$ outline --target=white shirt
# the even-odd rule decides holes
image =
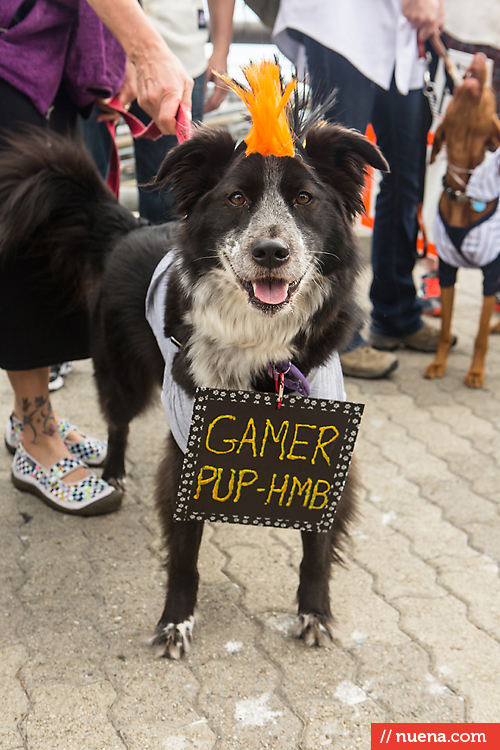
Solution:
[[[165,300],[170,272],[175,260],[175,251],[170,251],[159,263],[152,277],[146,298],[146,317],[154,333],[165,361],[165,367],[161,398],[172,435],[183,452],[186,453],[194,402],[172,378],[172,367],[174,359],[179,349],[164,333]],[[342,372],[338,353],[334,352],[326,364],[312,371],[307,378],[311,388],[310,398],[346,401]]]
[[[456,40],[466,43],[484,45],[500,49],[500,0],[445,0],[445,31]]]
[[[287,34],[286,28],[298,30],[328,48],[343,56],[365,76],[388,91],[394,71],[398,91],[405,95],[410,90],[423,88],[424,59],[419,59],[416,33],[401,12],[401,0],[281,0],[280,7],[273,32],[273,39],[280,49],[298,67],[299,75],[303,75],[306,65],[304,48]]]
[[[472,228],[467,234],[461,246],[461,253],[458,252],[449,237],[444,224],[438,212],[434,228],[436,249],[440,258],[453,267],[481,268],[493,261],[500,254],[500,200],[496,210],[489,219]],[[486,152],[485,158],[474,170],[469,179],[466,189],[466,194],[470,197],[479,201],[489,202],[499,197],[500,193],[500,148],[493,152]]]
[[[166,42],[168,46],[176,56],[180,59],[188,74],[194,78],[205,72],[207,68],[207,59],[205,53],[205,44],[208,40],[208,29],[205,21],[203,0],[143,0],[143,7],[151,22]]]

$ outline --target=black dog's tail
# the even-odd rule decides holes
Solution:
[[[0,155],[0,273],[2,261],[15,258],[22,251],[23,257],[43,258],[49,279],[68,294],[76,292],[79,297],[87,291],[87,284],[99,279],[107,255],[116,240],[142,223],[119,204],[101,178],[92,160],[83,147],[51,132],[32,128],[15,135],[2,136]]]

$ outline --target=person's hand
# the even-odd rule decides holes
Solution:
[[[205,92],[207,89],[207,84],[211,82],[215,84],[212,94],[205,103],[204,108],[205,113],[212,111],[218,108],[226,97],[229,89],[222,79],[218,77],[217,73],[222,74],[227,74],[227,58],[224,54],[220,56],[214,51],[208,62],[208,67],[205,79]]]
[[[417,32],[418,42],[424,42],[435,33],[439,35],[444,24],[444,4],[443,0],[402,0],[402,12]]]
[[[124,109],[128,110],[131,104],[137,97],[137,79],[135,66],[127,58],[125,76],[124,81],[116,97]],[[103,100],[99,99],[95,101],[101,111],[96,120],[100,122],[112,121],[116,124],[121,118],[121,114],[115,110],[108,106],[112,98]]]
[[[176,116],[181,100],[186,108],[187,117],[191,118],[193,80],[187,73],[179,59],[171,52],[165,44],[155,44],[151,43],[146,52],[133,60],[137,75],[137,99],[139,104],[145,112],[151,116],[161,131],[166,134],[176,134]]]
[[[181,100],[185,107],[187,116],[191,117],[191,94],[194,83],[179,60],[168,47],[158,32],[148,19],[137,0],[86,0],[120,43],[136,70],[137,80],[137,101],[144,111],[152,117],[161,132],[168,134],[175,134],[176,126],[176,116]]]

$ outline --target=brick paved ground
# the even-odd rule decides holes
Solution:
[[[0,455],[1,612],[0,634],[0,750],[218,750],[276,748],[280,750],[369,749],[371,721],[495,722],[500,719],[500,585],[498,569],[500,550],[499,486],[500,438],[500,337],[492,338],[486,387],[474,392],[463,385],[480,306],[480,277],[476,272],[462,272],[455,329],[460,338],[444,380],[430,383],[420,377],[429,355],[401,351],[399,368],[388,381],[347,381],[348,398],[367,404],[356,452],[362,471],[361,519],[355,528],[346,567],[335,571],[331,586],[339,634],[331,648],[310,650],[286,636],[293,614],[300,551],[298,532],[218,525],[207,528],[202,548],[200,612],[192,654],[180,663],[154,659],[143,639],[162,611],[164,575],[151,487],[166,428],[160,407],[133,424],[129,454],[129,490],[122,511],[108,517],[77,519],[53,512],[37,499],[12,488],[9,457],[6,451]],[[54,398],[57,410],[95,434],[105,435],[94,397],[90,363],[80,363]],[[6,377],[0,376],[0,419],[6,421],[10,399]]]

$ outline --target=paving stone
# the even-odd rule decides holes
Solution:
[[[156,659],[145,668],[143,654],[135,658],[121,654],[121,676],[111,668],[113,683],[119,685],[120,696],[110,711],[113,723],[126,743],[127,748],[140,750],[175,749],[192,748],[203,750],[210,750],[213,746],[215,738],[205,717],[201,716],[194,707],[193,702],[199,688],[192,674],[183,664]],[[132,680],[129,673],[133,666],[137,669]]]
[[[86,684],[103,678],[100,662],[108,650],[108,644],[93,623],[93,615],[95,608],[95,600],[91,597],[78,596],[62,598],[51,597],[37,599],[24,605],[24,619],[18,625],[18,635],[29,651],[29,656],[21,670],[23,683],[30,689],[51,681],[68,682],[72,684]]]
[[[24,688],[18,674],[23,664],[28,657],[28,653],[24,645],[14,645],[0,648],[0,700],[1,710],[0,733],[0,747],[10,749],[22,746],[22,737],[19,731],[19,725],[23,716],[29,709],[29,701]]]
[[[310,648],[290,637],[302,549],[299,532],[207,523],[200,554],[199,614],[191,651],[180,663],[155,658],[146,640],[162,612],[165,594],[164,551],[154,498],[156,471],[168,429],[159,404],[132,424],[127,459],[128,491],[120,512],[97,518],[77,518],[54,512],[36,497],[15,490],[10,479],[11,455],[0,452],[0,704],[4,710],[0,727],[0,745],[7,750],[116,750],[260,750],[268,747],[277,750],[369,750],[371,721],[453,722],[497,721],[500,702],[500,518],[498,493],[500,454],[500,336],[491,341],[485,387],[476,391],[463,386],[476,330],[481,293],[480,274],[462,269],[453,328],[459,335],[445,378],[434,382],[421,376],[432,355],[398,349],[399,368],[385,380],[346,379],[348,399],[366,404],[355,455],[360,475],[359,516],[345,551],[345,567],[335,567],[330,589],[338,634],[328,648]],[[55,408],[91,434],[106,435],[93,386],[91,362],[80,362],[54,397]],[[7,418],[11,396],[6,377],[0,373],[0,423]]]
[[[283,546],[272,541],[271,530],[261,529],[248,529],[247,538],[251,544],[240,543],[236,546],[228,546],[226,541],[223,546],[226,553],[230,555],[230,559],[225,567],[226,572],[245,589],[244,599],[247,608],[256,611],[269,609],[270,605],[278,609],[287,609],[292,606],[295,599],[298,582],[298,571],[290,567],[289,560],[289,553]],[[267,530],[269,534],[263,534]]]
[[[420,484],[421,493],[429,500],[437,504],[443,509],[446,519],[460,527],[466,529],[474,522],[490,520],[494,522],[499,519],[498,510],[498,504],[473,490],[469,483],[459,476],[451,475],[446,477],[445,483],[439,477],[429,478]]]
[[[320,747],[368,747],[370,722],[387,720],[387,715],[381,707],[373,701],[356,679],[356,662],[342,649],[334,645],[327,648],[309,648],[302,643],[292,643],[293,649],[288,648],[286,641],[280,638],[276,630],[268,627],[262,644],[280,666],[284,675],[281,687],[282,694],[295,709],[305,726],[302,746],[310,750]]]
[[[363,570],[351,561],[346,568],[338,566],[334,568],[330,589],[333,613],[336,621],[338,640],[346,646],[353,644],[361,633],[365,641],[376,642],[389,640],[394,643],[407,642],[407,637],[399,628],[399,612],[377,593],[373,576]]]
[[[457,434],[462,436],[473,442],[477,449],[486,452],[490,452],[492,445],[500,441],[500,435],[490,421],[474,414],[472,410],[466,406],[454,403],[454,409],[450,409],[449,406],[437,405],[431,407],[430,411],[435,421],[439,423],[446,423]]]
[[[105,562],[111,560],[126,560],[143,559],[147,554],[148,546],[152,539],[152,534],[141,522],[141,516],[140,509],[132,506],[129,511],[121,513],[120,524],[116,524],[116,514],[111,514],[89,518],[85,526],[85,534],[88,541],[88,548],[85,554],[87,561],[100,560]]]
[[[92,591],[95,595],[94,616],[102,630],[106,632],[126,626],[140,629],[149,627],[150,617],[157,620],[161,614],[164,602],[164,588],[165,576],[158,561],[152,557],[136,560],[95,560],[92,564]]]
[[[437,568],[439,582],[468,605],[468,618],[479,627],[500,640],[500,590],[499,567],[497,561],[488,556],[479,554],[469,548],[460,557],[444,556],[433,559],[431,564]]]
[[[500,519],[495,519],[494,523],[490,522],[486,523],[478,522],[472,523],[469,528],[470,537],[475,547],[489,556],[498,561],[500,546]]]
[[[109,684],[105,682],[83,687],[48,682],[31,693],[33,707],[22,725],[28,747],[34,750],[44,750],[48,748],[55,750],[80,750],[86,747],[102,750],[123,750],[126,746],[109,720],[108,715],[109,710],[116,699],[116,694]]]
[[[430,663],[429,655],[415,643],[409,642],[398,644],[389,643],[369,644],[362,642],[350,650],[359,662],[357,678],[365,691],[372,699],[380,702],[388,712],[391,722],[465,722],[464,700],[451,691],[440,679],[429,671]]]
[[[436,672],[445,683],[465,699],[467,714],[467,721],[478,722],[496,722],[498,718],[498,705],[500,705],[500,686],[497,679],[500,669],[500,644],[493,638],[481,631],[468,620],[466,614],[466,605],[447,595],[447,597],[431,600],[403,598],[398,601],[402,614],[402,626],[410,636],[417,637],[420,643],[430,651]]]
[[[394,513],[382,513],[368,504],[363,504],[363,519],[359,531],[354,537],[353,555],[358,563],[368,570],[376,579],[376,591],[389,601],[399,596],[442,596],[445,592],[436,584],[436,571],[410,551],[410,541],[388,527],[394,517]]]

